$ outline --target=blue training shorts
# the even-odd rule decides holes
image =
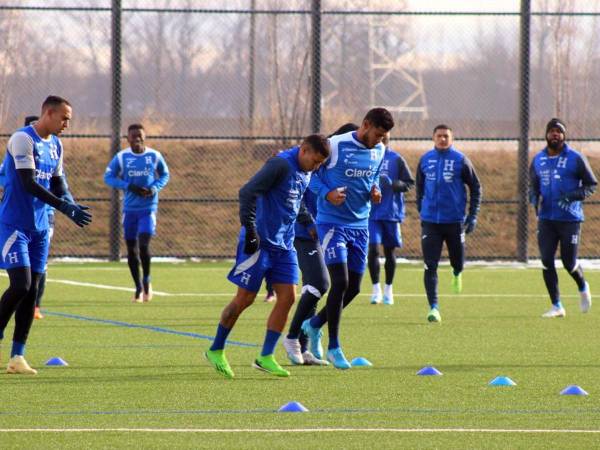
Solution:
[[[123,218],[124,236],[125,240],[133,240],[137,239],[139,235],[144,233],[152,235],[156,234],[156,211],[125,211],[123,214]]]
[[[395,221],[377,220],[369,220],[369,244],[375,244],[377,245],[382,244],[385,248],[398,247],[402,247],[402,240],[400,223]]]
[[[243,252],[244,245],[243,232],[237,248],[236,263],[227,276],[229,281],[242,288],[252,292],[259,292],[263,278],[270,284],[290,284],[297,285],[299,281],[297,254],[294,249],[289,250],[266,248],[261,248],[253,254],[249,255]]]
[[[361,274],[365,272],[367,263],[367,256],[369,236],[368,228],[349,228],[338,225],[330,224],[317,224],[317,230],[323,251],[326,265],[330,265],[340,263],[346,263],[349,271]]]
[[[7,270],[22,267],[31,267],[32,273],[45,273],[49,247],[49,230],[35,231],[20,230],[12,226],[0,223],[0,245],[1,253],[0,268]]]

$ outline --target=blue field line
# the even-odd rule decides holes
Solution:
[[[42,312],[47,315],[79,320],[106,324],[128,328],[142,329],[157,332],[201,339],[212,341],[215,339],[211,336],[190,332],[186,332],[148,325],[142,325],[119,321],[89,317],[79,315],[42,310]],[[242,347],[259,347],[258,344],[249,343],[234,341],[227,341],[227,344]]]
[[[537,409],[529,410],[525,409],[507,410],[483,409],[463,409],[455,408],[445,409],[423,408],[316,408],[309,411],[313,413],[326,414],[357,414],[374,413],[387,414],[391,413],[414,414],[470,414],[493,415],[520,415],[583,414],[600,414],[600,408],[584,409],[580,408],[566,409]],[[261,408],[263,409],[199,410],[164,410],[154,409],[99,411],[42,411],[38,412],[26,411],[22,412],[10,411],[0,411],[0,416],[86,416],[103,415],[107,416],[116,415],[210,415],[233,414],[254,414],[277,413],[276,409]]]

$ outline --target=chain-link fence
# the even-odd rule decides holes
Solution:
[[[346,121],[359,122],[371,106],[384,106],[392,111],[397,122],[391,146],[405,156],[414,172],[419,156],[431,147],[431,130],[440,122],[454,128],[457,146],[471,158],[481,178],[485,195],[477,230],[468,241],[469,258],[521,259],[538,255],[535,237],[535,219],[525,207],[524,184],[528,160],[544,146],[544,125],[550,117],[559,116],[568,124],[567,141],[587,155],[596,173],[600,174],[600,75],[600,7],[596,1],[553,1],[471,2],[481,10],[433,11],[427,2],[404,0],[271,0],[43,1],[0,2],[0,146],[28,115],[38,112],[42,100],[51,93],[66,97],[75,105],[72,127],[63,138],[69,182],[79,200],[94,207],[94,223],[89,229],[79,230],[59,218],[52,251],[53,255],[117,256],[119,240],[119,200],[103,182],[103,172],[114,151],[127,143],[120,138],[129,123],[142,122],[148,131],[147,145],[162,152],[171,170],[171,181],[162,193],[153,252],[157,255],[189,257],[232,257],[238,230],[237,190],[274,151],[296,143],[304,135],[317,130],[327,134]],[[600,257],[600,238],[594,230],[600,220],[600,199],[586,204],[587,217],[580,248],[582,257]],[[413,193],[409,194],[403,233],[405,246],[400,255],[412,258],[420,257],[419,224]]]

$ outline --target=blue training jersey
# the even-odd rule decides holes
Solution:
[[[34,169],[36,182],[46,189],[50,190],[50,181],[53,176],[62,176],[63,147],[58,137],[52,134],[46,139],[42,139],[37,133],[32,125],[18,129],[9,140],[6,154],[2,164],[4,175],[4,192],[0,208],[0,222],[22,230],[33,231],[41,231],[49,228],[48,219],[48,205],[24,190],[17,169]]]
[[[309,189],[307,189],[304,194],[302,201],[307,212],[310,216],[313,222],[317,215],[317,198],[315,194]],[[310,234],[308,230],[312,228],[315,229],[315,223],[308,223],[298,220],[295,226],[295,237],[298,238],[308,240],[313,240],[313,238]]]
[[[571,222],[580,222],[584,220],[582,201],[596,190],[597,181],[586,158],[580,153],[565,144],[561,152],[553,157],[549,156],[547,147],[538,153],[532,161],[530,168],[530,181],[531,193],[534,197],[535,204],[541,196],[541,203],[538,217],[542,219]],[[569,202],[562,202],[563,195],[569,197]]]
[[[281,152],[270,160],[239,190],[240,210],[240,222],[245,227],[255,227],[260,239],[260,247],[265,248],[293,250],[294,228],[299,215],[306,217],[305,211],[301,211],[302,198],[308,186],[311,176],[311,172],[303,172],[298,163],[299,147],[294,147]]]
[[[358,140],[356,132],[350,132],[345,134],[333,136],[329,140],[331,151],[331,156],[313,176],[310,185],[310,189],[317,194],[317,224],[330,224],[339,225],[350,228],[368,228],[368,221],[371,204],[370,196],[373,185],[379,187],[378,181],[385,150],[385,146],[381,142],[372,148],[368,148]],[[339,206],[332,205],[326,198],[327,194],[334,189],[346,187],[346,200]]]
[[[370,213],[369,220],[376,220],[402,222],[405,217],[405,210],[404,193],[410,190],[414,185],[414,180],[406,162],[403,157],[389,148],[386,148],[383,162],[381,167],[380,180],[387,177],[387,183],[380,182],[380,187],[382,195],[382,200],[380,204],[373,204]]]
[[[164,188],[169,180],[169,173],[168,166],[159,151],[146,147],[143,153],[135,153],[128,147],[115,155],[107,167],[104,178],[106,184],[116,189],[125,190],[124,211],[156,211],[158,206],[158,192]],[[153,196],[143,197],[128,190],[130,184],[151,189],[153,192]]]

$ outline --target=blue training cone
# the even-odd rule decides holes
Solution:
[[[579,386],[575,385],[571,385],[569,386],[568,386],[560,392],[560,395],[569,395],[586,396],[589,394],[583,389]]]
[[[498,376],[489,382],[489,385],[494,386],[515,386],[516,384],[513,380],[508,377],[504,376]]]
[[[373,365],[370,361],[363,357],[356,357],[351,361],[351,365],[354,367],[370,367]]]
[[[308,409],[301,404],[301,403],[293,401],[291,401],[282,406],[278,409],[278,412],[308,412]]]
[[[441,372],[434,367],[432,366],[428,366],[423,368],[417,372],[417,375],[426,376],[436,376],[443,375],[442,372]]]
[[[69,364],[61,358],[59,357],[54,357],[50,359],[44,364],[47,366],[68,366]]]

